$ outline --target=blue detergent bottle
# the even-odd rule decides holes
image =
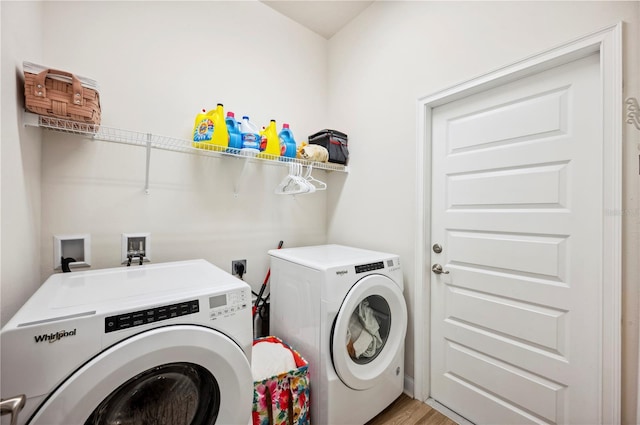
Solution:
[[[283,127],[279,133],[280,144],[281,150],[281,156],[291,158],[295,158],[297,153],[297,145],[292,132],[288,123],[283,123]]]
[[[237,150],[239,151],[242,147],[242,138],[238,124],[232,111],[227,112],[225,121],[229,135],[229,145],[228,143],[229,150]],[[237,151],[233,153],[238,153]]]

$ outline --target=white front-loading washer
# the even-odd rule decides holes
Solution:
[[[407,310],[403,292],[403,278],[398,255],[359,249],[340,245],[321,245],[317,246],[271,250],[270,305],[270,333],[279,337],[299,351],[309,362],[310,382],[310,407],[311,423],[318,425],[335,425],[339,424],[362,425],[379,413],[402,393],[404,378],[404,347],[407,324]]]
[[[251,422],[253,386],[250,364],[252,341],[251,294],[249,285],[204,260],[185,261],[52,275],[1,330],[1,399],[24,395],[27,401],[18,416],[18,424],[40,425],[125,424],[170,424],[174,425],[247,424]]]

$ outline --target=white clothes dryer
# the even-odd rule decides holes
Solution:
[[[309,362],[310,382],[310,409],[311,423],[315,425],[335,425],[339,424],[362,425],[379,413],[402,393],[404,378],[404,347],[407,324],[407,310],[403,292],[403,278],[398,255],[365,250],[339,245],[316,246],[271,250],[270,328],[272,334],[279,337],[296,349]]]
[[[253,386],[250,364],[252,341],[251,296],[250,286],[204,260],[185,261],[52,275],[1,330],[1,399],[24,395],[27,401],[18,416],[18,424],[40,425],[63,424],[67,425],[168,423],[176,425],[247,424],[251,422]],[[2,423],[9,423],[7,414]]]

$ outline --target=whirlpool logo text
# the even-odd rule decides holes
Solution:
[[[76,328],[70,331],[64,330],[59,331],[55,333],[46,334],[34,336],[35,342],[38,343],[47,341],[51,343],[55,342],[65,337],[74,336],[76,335]]]

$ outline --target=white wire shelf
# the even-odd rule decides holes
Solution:
[[[341,164],[317,162],[294,158],[290,158],[261,153],[248,153],[242,150],[204,143],[197,143],[198,147],[194,146],[192,141],[188,140],[103,126],[64,120],[25,112],[23,125],[44,128],[61,132],[85,136],[97,140],[139,146],[149,149],[157,149],[219,158],[224,157],[234,157],[276,165],[286,165],[293,162],[316,169],[331,171],[348,172],[348,167]],[[148,189],[148,182],[144,189]]]

